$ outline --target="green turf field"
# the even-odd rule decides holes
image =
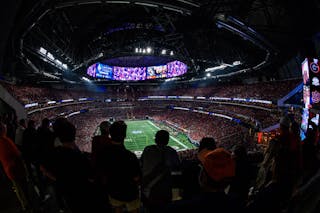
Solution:
[[[134,152],[138,155],[143,151],[144,147],[150,145],[155,144],[154,140],[155,134],[160,128],[150,120],[141,120],[137,121],[125,121],[128,127],[127,130],[127,136],[125,140],[125,144],[126,148]],[[183,134],[179,133],[178,135],[174,136],[170,135],[170,137],[169,146],[170,146],[177,150],[177,151],[187,149],[194,148],[194,146],[187,140],[187,136]]]

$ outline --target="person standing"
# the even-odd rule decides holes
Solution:
[[[93,186],[89,180],[91,173],[90,161],[79,149],[75,143],[76,130],[73,124],[66,120],[60,120],[54,124],[55,133],[63,145],[53,149],[52,152],[46,155],[46,159],[43,159],[41,169],[44,174],[52,180],[56,182],[57,189],[65,200],[67,205],[72,212],[104,212],[104,207],[96,193]]]
[[[19,149],[20,150],[22,149],[23,137],[24,130],[26,129],[26,123],[25,119],[20,119],[19,122],[18,128],[16,129],[15,138],[15,143]]]
[[[111,138],[111,143],[107,144],[100,153],[96,160],[98,165],[104,165],[102,172],[107,175],[104,183],[104,187],[109,197],[109,201],[111,205],[116,213],[122,212],[124,207],[128,212],[139,212],[140,205],[139,192],[139,187],[141,176],[141,172],[139,162],[135,154],[125,148],[124,143],[126,136],[127,126],[124,121],[116,121],[110,126],[109,130]]]
[[[7,131],[4,123],[0,122],[0,162],[2,165],[5,173],[8,178],[12,183],[14,190],[19,201],[21,205],[22,211],[30,210],[30,202],[28,198],[27,181],[26,171],[24,165],[20,152],[16,146],[10,138],[6,136]]]
[[[168,205],[164,212],[168,213],[181,212],[208,212],[208,210],[219,213],[226,213],[243,212],[237,200],[236,200],[231,196],[225,193],[225,189],[230,185],[232,179],[235,175],[235,164],[229,152],[222,148],[218,148],[213,150],[204,149],[198,153],[198,157],[202,168],[200,172],[199,181],[201,188],[201,193],[198,195],[196,195],[189,199],[181,200],[175,202],[170,205]]]
[[[172,194],[173,182],[171,173],[180,169],[180,163],[178,155],[176,151],[168,145],[169,141],[169,133],[165,130],[159,130],[155,136],[155,145],[146,146],[141,156],[142,170],[142,195],[144,199],[144,204],[148,208],[150,212],[160,212],[162,207],[166,204],[170,203],[172,199]]]

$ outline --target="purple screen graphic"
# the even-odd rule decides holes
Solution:
[[[91,65],[89,68],[88,66],[87,73],[88,75],[92,77],[96,77],[96,65],[98,64],[95,64]]]
[[[182,62],[178,61],[175,61],[167,63],[167,78],[168,78],[174,77],[182,75],[187,72],[187,65]]]
[[[146,67],[120,67],[114,66],[113,69],[113,78],[114,80],[131,81],[129,80],[135,81],[142,80],[146,80]]]
[[[182,62],[178,61],[174,61],[168,63],[164,65],[145,67],[127,67],[111,66],[104,64],[100,63],[96,63],[92,65],[87,68],[87,74],[92,77],[97,78],[101,78],[113,80],[126,81],[137,81],[149,79],[170,78],[182,75],[187,72],[187,65]]]

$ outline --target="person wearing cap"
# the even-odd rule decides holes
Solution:
[[[225,193],[225,190],[229,185],[231,181],[235,174],[235,164],[229,152],[222,148],[218,148],[213,150],[204,149],[198,153],[198,157],[201,164],[202,169],[199,177],[199,181],[202,191],[200,194],[188,200],[183,200],[175,202],[167,207],[166,212],[206,212],[210,211],[220,213],[242,212],[238,204],[232,197]]]
[[[200,192],[200,188],[199,181],[198,182],[200,172],[199,161],[197,158],[195,158],[191,160],[187,159],[183,159],[181,163],[182,177],[181,186],[182,184],[182,194],[183,198],[188,199],[192,197]],[[200,140],[198,150],[194,153],[200,152],[205,149],[212,150],[216,149],[217,147],[214,138],[210,137],[204,137]]]

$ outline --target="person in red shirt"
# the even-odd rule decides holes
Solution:
[[[6,136],[6,125],[0,122],[0,161],[3,167],[5,173],[8,178],[13,184],[14,190],[23,210],[28,210],[30,201],[29,203],[27,196],[27,179],[25,167],[20,152],[12,140]]]

